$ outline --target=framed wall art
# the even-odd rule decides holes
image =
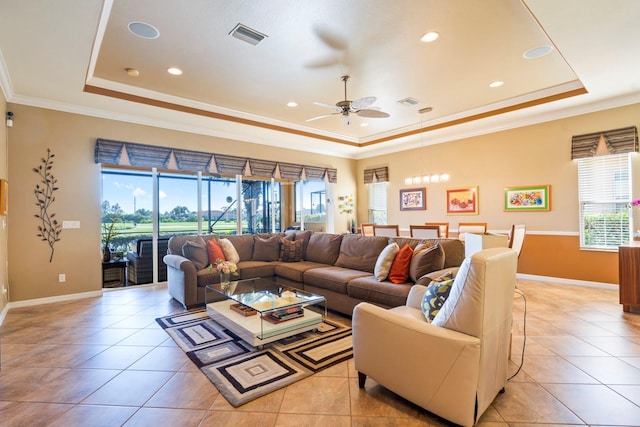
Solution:
[[[451,215],[462,214],[467,214],[476,215],[479,213],[478,190],[478,186],[473,187],[450,189],[446,189],[446,204],[447,214]]]
[[[400,193],[400,211],[413,210],[426,210],[426,188],[412,188],[410,189],[401,189],[399,195]]]
[[[513,187],[506,187],[504,193],[504,211],[548,211],[551,209],[550,202],[550,197],[551,185],[537,185],[535,186]]]

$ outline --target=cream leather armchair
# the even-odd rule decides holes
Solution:
[[[412,288],[405,305],[387,310],[368,303],[360,303],[355,307],[352,320],[355,368],[358,372],[360,388],[364,388],[367,376],[386,388],[429,411],[457,424],[468,426],[474,425],[499,392],[506,386],[513,299],[516,278],[517,252],[507,248],[491,248],[476,253],[464,261],[456,277],[449,296],[432,323],[427,323],[420,308],[426,287],[417,285]]]

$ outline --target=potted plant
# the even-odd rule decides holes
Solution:
[[[111,223],[102,223],[102,241],[103,245],[102,249],[103,255],[103,262],[109,262],[111,259],[111,243],[113,238],[119,234],[119,233],[115,225],[120,222],[118,217],[111,217]]]

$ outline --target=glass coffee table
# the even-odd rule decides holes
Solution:
[[[207,312],[210,317],[249,344],[256,347],[303,332],[317,328],[326,316],[326,302],[324,297],[281,284],[272,278],[255,278],[235,281],[225,284],[207,285],[205,291],[205,301]],[[306,307],[321,303],[325,306],[323,314],[310,310]],[[210,302],[215,296],[218,301],[220,294],[226,298],[222,301]]]

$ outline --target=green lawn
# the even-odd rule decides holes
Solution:
[[[174,223],[160,223],[160,232],[163,234],[180,233],[191,232],[196,233],[198,228],[198,222],[176,222]],[[151,235],[153,230],[153,223],[144,223],[133,226],[129,223],[123,223],[121,224],[116,224],[116,228],[118,235],[136,234],[134,235],[146,234]],[[236,231],[236,223],[228,222],[218,222],[213,229],[214,233],[224,234],[228,234]],[[206,230],[207,224],[203,222],[203,232],[208,233],[208,230]]]

